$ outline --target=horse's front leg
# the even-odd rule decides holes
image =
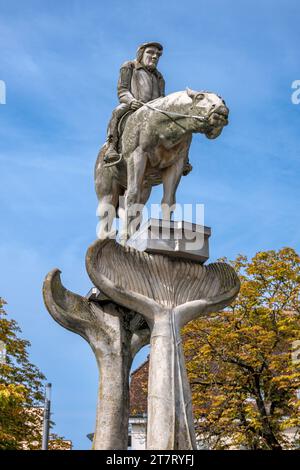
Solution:
[[[142,186],[147,162],[147,153],[143,150],[141,146],[138,146],[128,159],[127,166],[127,189],[125,199],[125,217],[123,230],[121,238],[123,243],[138,229],[138,225],[141,217],[140,214],[143,209],[141,206]]]
[[[95,182],[96,190],[99,201],[97,212],[99,219],[99,223],[97,226],[97,234],[98,238],[102,239],[115,237],[115,232],[112,228],[114,219],[117,215],[116,211],[119,203],[119,197],[123,192],[119,184],[112,174],[110,169],[106,169],[99,165],[97,165]]]
[[[113,223],[114,219],[117,215],[116,210],[118,204],[118,200],[120,192],[119,191],[112,194],[101,197],[97,210],[97,214],[99,218],[99,222],[97,226],[97,235],[99,239],[103,240],[107,238],[115,238],[116,232],[112,228]]]
[[[175,211],[176,197],[176,191],[182,175],[183,169],[185,163],[185,159],[181,158],[175,163],[169,167],[165,169],[162,175],[163,185],[163,197],[161,202],[162,210],[162,217],[167,220],[171,220],[173,212]]]

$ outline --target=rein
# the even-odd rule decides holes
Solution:
[[[197,119],[201,121],[207,121],[209,116],[207,117],[203,117],[195,115],[188,115],[175,112],[168,111],[162,110],[158,108],[147,103],[144,103],[138,100],[137,100],[140,104],[160,113],[165,115],[172,121],[180,127],[185,131],[187,131],[187,129],[183,126],[176,120],[172,118],[172,116],[176,117],[189,118]]]

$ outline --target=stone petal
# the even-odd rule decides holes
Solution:
[[[112,240],[98,240],[89,248],[86,258],[86,265],[87,271],[94,284],[107,295],[115,301],[129,308],[136,310],[147,317],[152,318],[155,311],[175,309],[181,311],[180,305],[186,311],[185,315],[188,320],[192,319],[198,308],[198,313],[216,308],[219,304],[221,309],[230,302],[237,295],[240,285],[239,280],[233,268],[224,263],[213,263],[207,266],[191,261],[138,251],[132,248],[123,246]]]

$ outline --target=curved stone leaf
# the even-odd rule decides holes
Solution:
[[[44,302],[51,316],[63,327],[79,334],[86,338],[85,332],[91,321],[92,314],[90,305],[87,299],[68,290],[62,285],[60,276],[61,272],[59,269],[54,269],[47,274],[43,286],[43,292]]]
[[[151,320],[156,311],[175,309],[184,319],[185,323],[201,313],[211,311],[218,307],[222,308],[230,302],[237,295],[240,285],[239,280],[233,268],[224,263],[215,263],[205,266],[197,262],[160,255],[141,252],[129,247],[125,247],[112,240],[98,240],[89,248],[86,258],[86,265],[87,271],[94,284],[107,295],[117,302],[142,314]]]

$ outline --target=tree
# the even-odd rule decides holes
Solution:
[[[43,381],[45,378],[38,368],[29,361],[27,349],[30,345],[29,341],[22,339],[18,336],[21,331],[15,320],[8,319],[3,307],[5,303],[3,299],[0,299],[0,339],[6,346],[6,361],[0,364],[0,449],[22,449],[23,444],[26,442],[26,446],[31,449],[40,448],[41,434],[41,411],[43,396]]]
[[[233,304],[223,312],[189,323],[184,330],[184,346],[187,362],[187,369],[192,388],[194,408],[198,435],[210,449],[223,449],[232,447],[272,450],[299,447],[300,411],[299,391],[300,387],[300,361],[295,359],[295,352],[300,343],[300,305],[299,301],[300,285],[300,258],[292,248],[284,248],[278,251],[258,252],[250,262],[243,256],[239,256],[231,263],[238,273],[241,280],[240,294]],[[290,437],[286,434],[290,429]]]
[[[70,450],[72,449],[72,445],[71,441],[65,439],[65,438],[58,435],[54,433],[51,433],[48,448],[48,450]]]
[[[22,428],[22,407],[25,400],[26,393],[25,388],[21,385],[8,384],[0,383],[0,450],[11,449],[15,449],[17,445],[17,430]]]
[[[6,347],[6,356],[4,361],[0,362],[0,450],[41,450],[43,418],[44,396],[44,385],[45,377],[39,369],[29,361],[28,350],[30,346],[30,342],[19,337],[21,330],[16,321],[12,319],[8,319],[4,309],[5,301],[0,297],[0,340]],[[49,450],[69,450],[72,446],[71,442],[56,434],[50,433]],[[51,422],[51,428],[55,423]]]
[[[0,450],[11,449],[29,449],[33,450],[41,448],[42,427],[44,399],[44,387],[43,383],[45,378],[38,368],[29,361],[28,352],[30,342],[19,337],[21,330],[16,321],[12,319],[8,319],[4,309],[5,301],[0,298],[0,340],[6,345],[6,358],[0,365]],[[60,448],[60,444],[64,440],[58,436],[54,435],[55,448]]]

